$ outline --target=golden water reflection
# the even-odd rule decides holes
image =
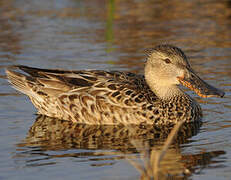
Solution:
[[[128,157],[136,160],[140,159],[137,152],[145,150],[146,145],[148,151],[155,149],[161,149],[164,141],[169,133],[171,128],[155,128],[149,125],[135,126],[136,125],[125,126],[121,125],[117,126],[111,126],[76,124],[66,121],[62,121],[57,119],[39,115],[37,119],[30,129],[27,138],[21,143],[17,145],[18,147],[17,152],[14,158],[21,158],[26,157],[25,161],[26,166],[38,166],[43,165],[44,161],[49,164],[48,158],[50,160],[57,158],[72,157],[81,162],[84,157],[88,158],[86,161],[90,162],[91,166],[108,166],[116,163],[116,160],[125,159]],[[203,152],[199,154],[182,154],[181,151],[180,144],[190,142],[188,139],[199,132],[200,124],[186,124],[181,129],[178,134],[174,145],[169,149],[160,165],[160,171],[163,176],[169,175],[172,177],[188,177],[192,173],[201,169],[207,164],[216,163],[214,160],[212,163],[212,158],[216,157],[225,153],[224,151],[219,151]],[[134,145],[133,141],[138,142],[141,146]],[[73,149],[70,153],[67,151]],[[36,160],[36,154],[39,158]],[[58,153],[51,153],[55,151]]]
[[[57,150],[73,148],[96,149],[112,149],[116,150],[129,151],[133,146],[131,143],[132,140],[137,140],[142,143],[149,141],[149,144],[151,147],[157,144],[161,144],[166,138],[171,130],[172,127],[154,127],[150,125],[131,125],[127,126],[121,125],[99,125],[77,124],[73,124],[72,122],[59,120],[54,118],[48,117],[39,114],[32,127],[30,129],[24,145],[28,146],[32,145],[36,146],[40,146],[48,150]],[[185,143],[189,137],[197,134],[199,130],[200,124],[187,124],[182,127],[180,132],[176,139],[176,143]]]

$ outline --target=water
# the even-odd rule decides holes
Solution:
[[[201,99],[191,92],[187,91],[190,95],[195,97],[201,104],[204,112],[203,125],[192,132],[186,128],[185,135],[178,139],[168,152],[163,163],[166,171],[179,178],[183,176],[187,179],[228,180],[231,176],[231,141],[230,137],[231,119],[231,84],[230,80],[231,74],[231,5],[230,1],[201,0],[191,1],[155,1],[145,0],[133,1],[93,0],[89,1],[67,0],[36,1],[32,0],[9,0],[0,2],[0,118],[1,122],[0,131],[0,179],[65,179],[139,179],[140,173],[125,159],[125,155],[132,156],[139,161],[139,153],[130,141],[132,139],[148,143],[150,148],[159,147],[163,140],[163,133],[154,131],[149,128],[143,129],[135,127],[89,126],[71,125],[66,122],[35,116],[36,111],[26,96],[20,94],[10,87],[5,78],[4,67],[8,65],[19,64],[45,68],[83,69],[103,69],[129,71],[143,73],[144,50],[160,43],[170,43],[182,48],[188,56],[192,65],[202,78],[226,92],[225,98],[219,98]],[[192,172],[187,175],[181,175],[185,168]]]

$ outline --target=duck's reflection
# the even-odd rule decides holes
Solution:
[[[118,159],[125,159],[126,156],[135,156],[138,160],[139,150],[146,146],[136,147],[132,141],[140,142],[137,144],[146,144],[151,152],[152,149],[161,149],[163,143],[172,128],[169,127],[155,128],[149,125],[142,125],[138,126],[134,125],[126,126],[121,125],[113,126],[92,125],[80,124],[74,124],[67,121],[63,121],[41,115],[37,117],[37,119],[29,131],[26,139],[22,143],[18,144],[18,150],[14,158],[24,158],[26,166],[39,166],[54,163],[55,158],[70,157],[76,158],[76,162],[88,162],[92,166],[98,166],[113,165]],[[203,167],[207,164],[214,163],[211,159],[225,153],[222,151],[204,152],[199,154],[182,155],[179,144],[189,142],[189,138],[196,134],[199,130],[200,124],[187,124],[182,127],[177,136],[176,141],[172,147],[167,152],[161,164],[161,171],[165,174],[170,174],[173,176],[180,176],[187,177],[188,175],[185,171],[186,169],[192,172]]]
[[[39,146],[46,150],[59,150],[72,148],[91,149],[104,149],[121,150],[130,151],[134,148],[130,141],[137,140],[142,143],[148,143],[150,147],[152,147],[163,142],[169,133],[172,127],[154,127],[150,125],[143,124],[138,126],[136,125],[131,125],[127,126],[121,125],[96,125],[78,124],[74,124],[68,121],[59,120],[41,115],[39,115],[33,125],[30,129],[27,137],[21,145],[32,146]],[[198,132],[200,124],[188,124],[182,127],[177,137],[178,144],[186,142],[188,138],[194,135]]]

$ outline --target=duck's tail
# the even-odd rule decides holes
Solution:
[[[71,88],[67,81],[69,79],[63,80],[62,76],[60,75],[67,73],[71,73],[68,71],[56,70],[42,69],[36,68],[20,65],[14,65],[16,66],[11,66],[6,69],[6,71],[7,77],[10,83],[12,84],[15,89],[27,95],[36,99],[40,99],[42,95],[43,96],[57,96],[61,93],[68,92]]]
[[[22,73],[15,71],[21,70],[21,67],[19,66],[11,66],[6,69],[6,71],[7,77],[9,82],[12,84],[15,89],[29,96],[33,96],[33,92],[31,91],[31,87],[32,89],[34,83],[34,79],[32,77]]]

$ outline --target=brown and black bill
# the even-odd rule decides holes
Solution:
[[[211,97],[222,97],[226,94],[223,91],[216,88],[211,85],[210,85],[204,81],[191,70],[188,70],[187,78],[186,76],[182,77],[178,77],[179,82],[183,85],[187,87],[195,92],[200,96],[204,98]]]

